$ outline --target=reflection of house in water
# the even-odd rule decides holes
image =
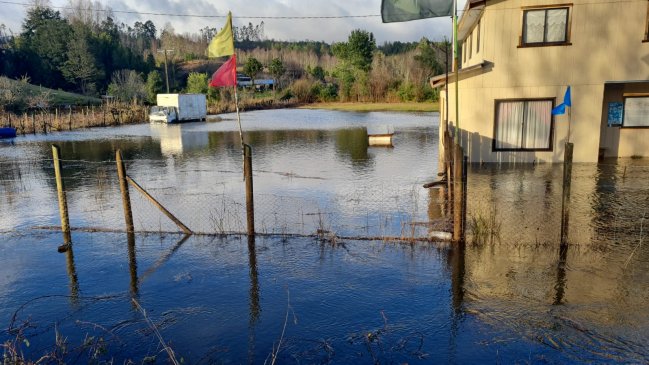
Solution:
[[[161,152],[166,155],[173,154],[180,154],[188,152],[207,148],[209,143],[208,138],[208,133],[205,131],[192,131],[190,125],[158,124],[150,124],[152,138],[160,140]]]

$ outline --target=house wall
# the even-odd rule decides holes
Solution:
[[[649,96],[649,81],[645,83],[607,84],[605,88],[602,108],[601,139],[601,148],[604,148],[604,157],[620,157],[647,156],[649,153],[649,129],[643,128],[608,127],[608,102],[624,102],[624,94],[645,94]]]
[[[649,43],[643,43],[647,18],[647,1],[616,1],[580,0],[572,2],[569,45],[537,47],[519,47],[523,23],[523,7],[564,4],[560,2],[529,0],[513,0],[508,1],[488,1],[481,18],[481,50],[478,60],[474,54],[471,65],[487,60],[488,66],[471,74],[461,75],[459,85],[460,115],[460,127],[466,152],[472,162],[558,162],[563,160],[563,145],[568,135],[568,120],[571,120],[571,140],[574,144],[574,162],[597,162],[600,143],[605,81],[644,80],[649,78]],[[553,151],[493,152],[491,143],[494,135],[495,99],[556,98],[555,105],[562,102],[567,85],[572,87],[572,101],[571,116],[565,115],[554,117]],[[649,141],[649,130],[634,129],[628,133],[624,130],[620,135],[620,142],[633,144],[629,151],[649,151],[641,141]],[[449,87],[450,121],[455,121],[455,91],[452,77]],[[620,153],[628,153],[626,146]]]

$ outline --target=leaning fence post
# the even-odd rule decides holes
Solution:
[[[53,162],[54,166],[57,190],[57,194],[58,198],[61,223],[61,229],[64,234],[65,238],[69,237],[70,230],[66,194],[64,184],[62,178],[61,172],[60,153],[60,149],[57,145],[52,145]]]
[[[122,198],[126,226],[127,232],[134,232],[134,226],[129,193],[128,186],[126,179],[126,173],[125,168],[122,157],[121,150],[118,149],[116,152],[116,161],[118,173],[119,182]]]
[[[455,144],[453,154],[454,163],[453,164],[453,179],[454,183],[453,190],[453,203],[454,225],[453,240],[457,242],[462,241],[462,233],[463,229],[462,224],[462,209],[463,205],[462,198],[463,187],[462,173],[463,149],[459,144]]]
[[[568,244],[569,217],[570,205],[571,176],[572,172],[573,150],[573,143],[566,142],[565,147],[563,173],[563,183],[562,206],[561,235],[561,245]]]
[[[250,145],[244,144],[244,174],[245,178],[246,198],[247,227],[247,234],[251,236],[255,235],[254,218],[254,208],[253,185],[252,160],[252,149]]]

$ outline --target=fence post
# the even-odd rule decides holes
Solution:
[[[68,123],[69,130],[72,130],[72,107],[70,106],[69,108]]]
[[[462,233],[462,241],[465,242],[466,238],[466,231],[467,223],[466,225],[467,217],[467,200],[468,178],[468,156],[463,156],[462,173]]]
[[[116,161],[118,173],[119,182],[122,198],[126,226],[127,232],[134,232],[134,226],[129,193],[128,186],[126,179],[126,173],[125,168],[122,157],[121,150],[118,149],[116,152]]]
[[[244,174],[245,178],[246,198],[247,227],[247,235],[255,235],[254,218],[254,208],[253,185],[252,160],[252,149],[250,145],[244,144]]]
[[[31,117],[32,120],[33,134],[36,134],[36,128],[35,117],[34,112],[32,112]]]
[[[54,166],[58,200],[59,204],[59,208],[61,223],[61,228],[67,243],[67,239],[69,236],[70,231],[68,211],[67,204],[66,194],[61,172],[62,172],[60,160],[60,149],[57,145],[52,145],[53,162]]]
[[[561,245],[566,245],[568,242],[569,218],[570,204],[571,176],[572,172],[573,150],[573,143],[566,142],[565,147],[563,173],[563,183],[562,206],[561,235]]]
[[[459,243],[462,239],[463,223],[462,213],[463,201],[462,203],[463,193],[463,179],[462,165],[463,159],[463,148],[458,144],[454,144],[453,163],[453,203],[454,225],[453,240]]]

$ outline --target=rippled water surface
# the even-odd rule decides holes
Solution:
[[[361,113],[297,110],[245,112],[242,116],[247,141],[253,148],[256,229],[262,234],[254,240],[224,233],[246,231],[239,137],[233,115],[226,115],[223,121],[175,126],[141,125],[21,137],[11,142],[0,142],[0,324],[0,339],[34,360],[47,353],[79,364],[94,360],[169,361],[156,332],[184,363],[270,363],[275,355],[278,363],[598,363],[649,362],[649,251],[646,244],[649,162],[636,160],[574,165],[569,244],[561,250],[558,243],[561,205],[561,165],[472,166],[469,172],[468,222],[474,233],[465,247],[441,243],[403,243],[372,237],[424,237],[449,217],[447,207],[437,190],[425,190],[420,186],[437,178],[437,114]],[[213,234],[185,237],[139,194],[131,192],[137,234],[122,233],[124,222],[114,164],[114,151],[119,148],[125,156],[128,173],[193,230]],[[64,236],[46,227],[59,225],[50,144],[61,146],[67,196],[73,230],[71,249],[58,253]],[[389,127],[395,130],[393,148],[367,146],[367,131]],[[54,347],[57,332],[67,346]]]

